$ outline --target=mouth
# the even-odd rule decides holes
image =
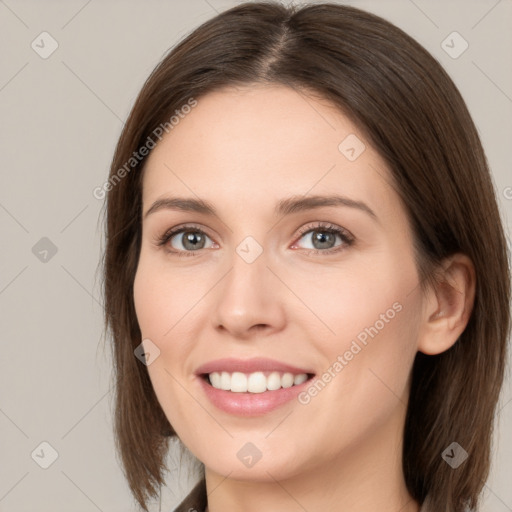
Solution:
[[[310,384],[315,375],[310,369],[300,368],[276,361],[264,358],[256,358],[247,360],[233,359],[224,359],[213,361],[202,366],[196,370],[195,374],[205,395],[215,407],[232,415],[243,416],[257,416],[265,414],[292,401],[302,391]]]
[[[300,385],[313,378],[315,374],[307,373],[302,373],[294,374],[290,372],[266,371],[258,371],[249,373],[221,371],[202,374],[200,376],[206,383],[219,390],[228,391],[234,393],[263,393],[269,391],[276,391],[281,389],[285,389]]]

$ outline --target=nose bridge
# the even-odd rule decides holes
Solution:
[[[254,313],[258,305],[262,306],[265,302],[266,289],[268,285],[268,279],[270,272],[267,267],[268,260],[267,253],[263,251],[256,255],[252,246],[248,248],[246,243],[242,242],[236,249],[231,259],[231,270],[226,278],[221,302],[228,304],[241,313],[251,308]]]
[[[220,284],[214,307],[214,321],[217,328],[221,326],[238,336],[242,336],[255,325],[264,325],[270,328],[281,328],[284,318],[283,305],[280,301],[279,285],[278,281],[267,266],[269,262],[268,255],[261,245],[251,237],[246,237],[235,249],[230,260],[230,269]]]

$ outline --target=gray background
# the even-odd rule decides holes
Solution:
[[[2,337],[0,365],[0,511],[120,511],[137,510],[126,485],[114,451],[111,418],[112,398],[110,349],[102,342],[102,299],[97,267],[102,247],[102,230],[99,221],[102,202],[93,196],[93,189],[104,184],[116,141],[135,98],[146,77],[171,46],[204,21],[239,2],[215,0],[159,1],[44,1],[0,0],[0,110],[1,154],[0,223],[3,237],[0,259],[0,302]],[[487,153],[509,237],[512,202],[511,144],[512,138],[512,0],[450,1],[405,0],[395,1],[359,1],[345,2],[372,11],[395,23],[423,44],[449,72],[469,105]],[[512,394],[509,377],[501,396],[493,469],[484,491],[484,512],[512,511],[512,439]],[[193,483],[170,454],[168,486],[163,493],[162,510],[169,510],[186,494]],[[59,46],[47,59],[40,56],[51,49],[50,36],[39,36],[46,30]],[[449,35],[456,30],[470,46],[458,58],[452,58],[463,49],[464,40]],[[58,456],[46,470],[39,466],[52,462],[52,449],[40,443],[48,442]]]

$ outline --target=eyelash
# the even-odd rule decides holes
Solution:
[[[318,231],[321,229],[326,232],[339,236],[344,244],[332,248],[323,250],[315,249],[309,249],[305,251],[308,255],[321,253],[327,255],[339,252],[354,244],[355,239],[351,233],[344,229],[329,223],[319,222],[312,226],[308,225],[300,229],[298,234],[297,241],[301,239],[305,234],[311,231]],[[186,225],[181,227],[172,228],[156,238],[156,242],[157,246],[163,246],[175,235],[180,233],[189,231],[196,232],[209,237],[207,233],[196,225]],[[168,252],[179,257],[197,256],[200,250],[192,251],[185,251],[166,248]]]

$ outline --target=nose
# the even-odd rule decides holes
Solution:
[[[243,340],[247,340],[255,336],[266,336],[279,331],[283,329],[286,321],[285,309],[283,301],[285,292],[284,287],[276,275],[275,270],[267,267],[268,261],[265,250],[255,261],[249,263],[235,252],[231,260],[231,268],[214,289],[213,323],[215,330],[229,333],[232,337]]]

